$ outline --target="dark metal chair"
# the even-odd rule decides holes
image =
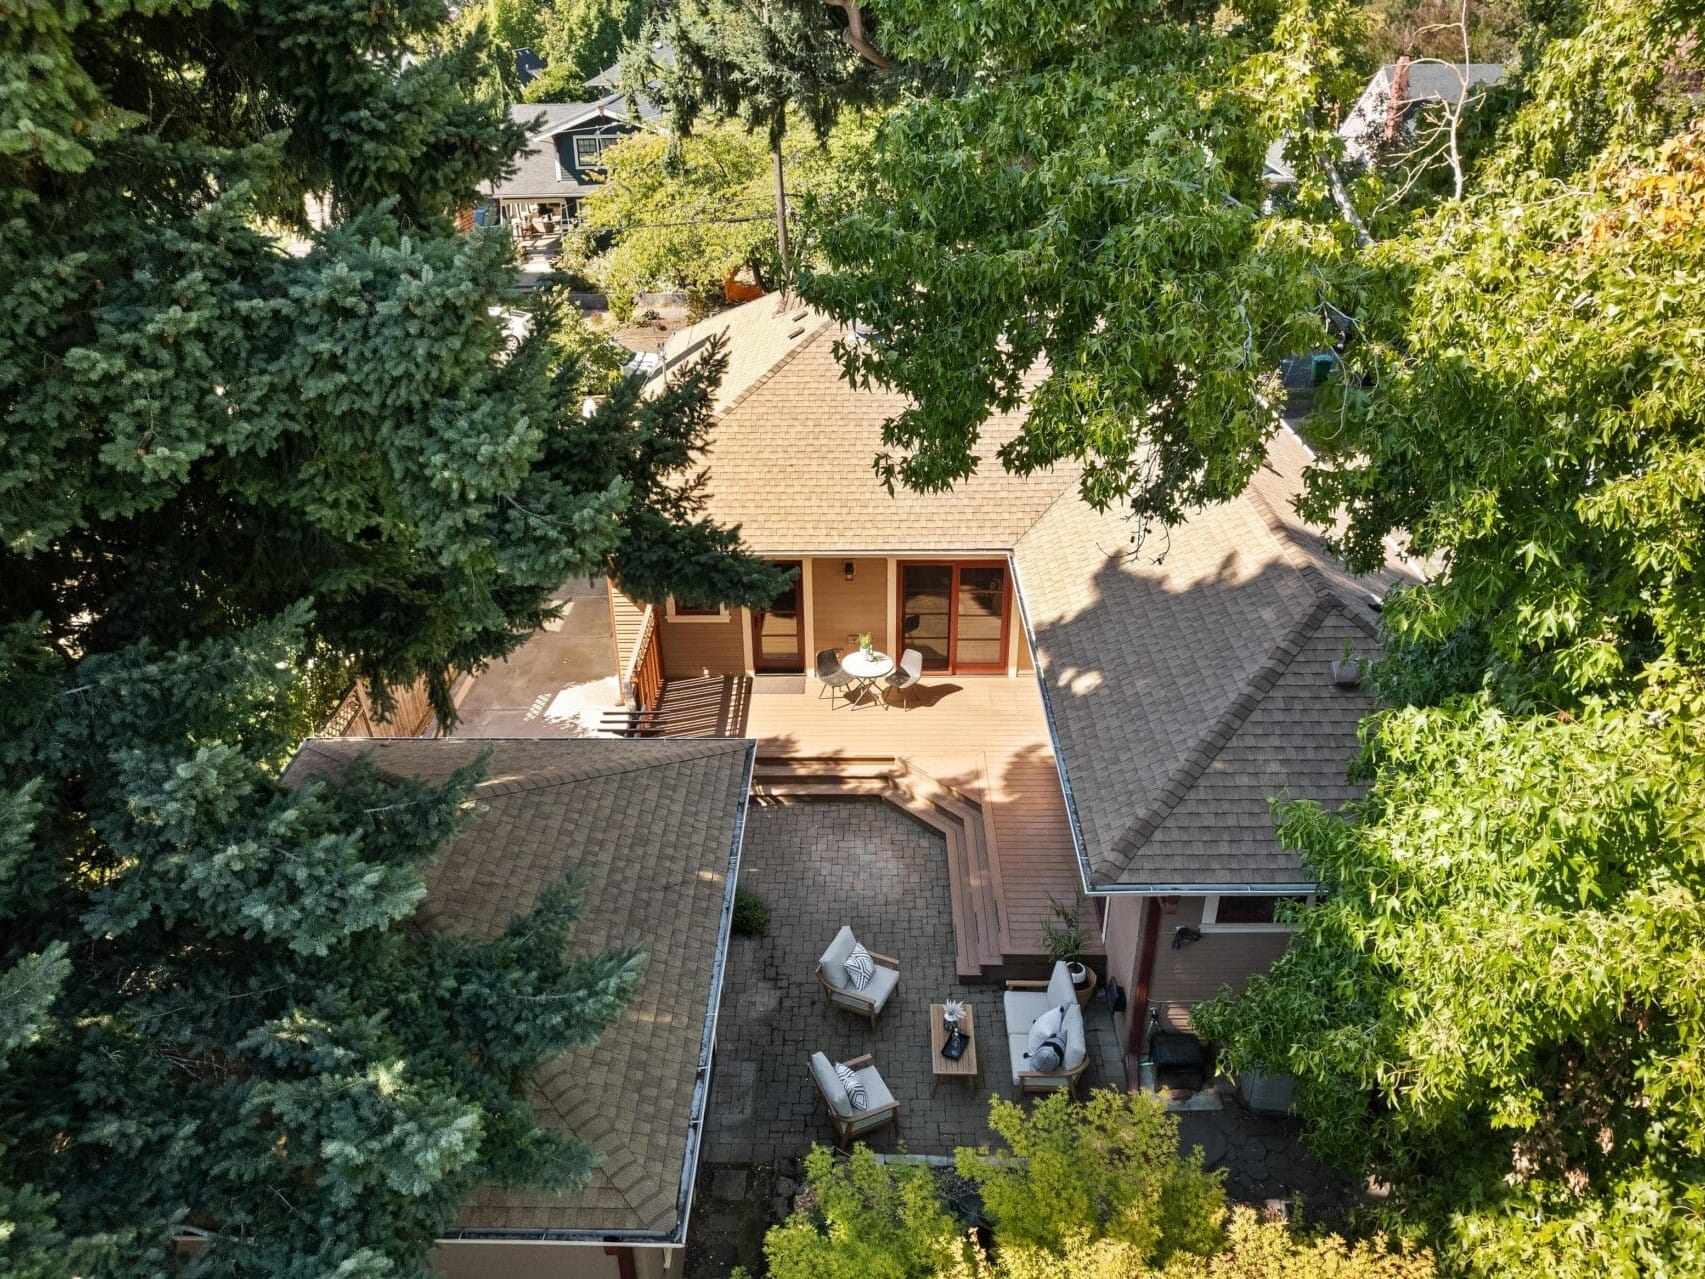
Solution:
[[[921,682],[924,658],[920,650],[908,648],[904,650],[896,670],[887,676],[883,707],[887,707],[896,693],[907,694],[904,709],[909,711],[910,703],[909,691]]]
[[[822,686],[819,695],[819,701],[827,695],[833,705],[836,695],[846,695],[850,701],[849,687],[857,682],[841,668],[838,649],[826,648],[818,651],[815,659],[816,675]]]

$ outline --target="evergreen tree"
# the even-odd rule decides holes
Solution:
[[[455,234],[452,216],[523,144],[521,128],[464,92],[479,64],[475,43],[420,53],[444,34],[441,4],[380,6],[341,0],[331,4],[32,6],[0,38],[17,109],[0,122],[0,403],[7,429],[0,461],[0,621],[39,615],[62,653],[103,652],[146,637],[167,647],[256,625],[299,599],[314,603],[308,651],[381,687],[426,676],[441,716],[452,719],[447,674],[507,653],[549,616],[545,596],[568,576],[643,567],[644,590],[753,603],[775,589],[775,573],[737,552],[737,539],[683,515],[667,477],[641,467],[690,468],[678,444],[701,432],[710,367],[654,406],[632,397],[583,420],[580,369],[552,339],[554,304],[517,295],[506,233]],[[302,214],[308,194],[326,196],[336,223],[310,234]],[[512,340],[503,310],[525,312],[527,336]]]
[[[0,1271],[53,1274],[154,1274],[165,1270],[170,1238],[182,1227],[208,1234],[186,1274],[270,1276],[423,1274],[426,1249],[477,1183],[568,1185],[589,1168],[592,1151],[535,1125],[523,1084],[545,1056],[594,1039],[617,1016],[638,974],[639,956],[625,951],[563,959],[577,902],[566,884],[489,945],[403,927],[424,893],[420,866],[453,827],[473,776],[435,787],[357,771],[338,784],[281,788],[274,763],[289,746],[279,732],[302,613],[240,636],[165,649],[146,642],[85,660],[63,681],[29,678],[42,637],[14,627],[4,637],[8,731],[0,772],[0,958],[8,992],[28,980],[32,1013],[8,1011],[9,1058],[0,1080],[0,1138],[10,1190],[0,1192],[0,1213],[23,1222],[0,1240]]]

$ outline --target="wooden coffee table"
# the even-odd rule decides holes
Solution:
[[[956,1060],[949,1060],[940,1054],[947,1037],[943,1021],[944,1003],[930,1004],[931,1066],[932,1070],[931,1095],[942,1077],[964,1078],[972,1091],[976,1089],[979,1072],[974,1027],[974,1010],[968,1003],[959,1028],[968,1040],[964,1053]]]

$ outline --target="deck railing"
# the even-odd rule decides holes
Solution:
[[[642,616],[638,633],[623,676],[623,686],[631,710],[648,711],[656,708],[660,699],[663,683],[663,676],[655,610],[654,606],[647,605]]]

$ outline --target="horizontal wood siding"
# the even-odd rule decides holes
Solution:
[[[1201,897],[1179,897],[1175,912],[1162,913],[1157,946],[1151,1000],[1161,1010],[1163,1023],[1176,1029],[1189,1030],[1188,1008],[1215,996],[1224,986],[1241,993],[1252,974],[1268,970],[1284,952],[1291,935],[1286,932],[1207,932],[1198,940],[1175,950],[1171,947],[1177,927],[1201,925],[1203,902]]]
[[[812,599],[814,644],[819,648],[835,648],[846,652],[850,647],[849,636],[870,632],[877,647],[887,650],[892,644],[888,603],[886,560],[880,558],[853,558],[854,581],[845,580],[846,557],[834,558],[817,558],[812,561]]]
[[[659,615],[659,629],[665,678],[679,679],[742,674],[745,669],[745,654],[742,627],[748,624],[745,610],[731,610],[730,617],[720,621],[703,620],[671,622]]]

